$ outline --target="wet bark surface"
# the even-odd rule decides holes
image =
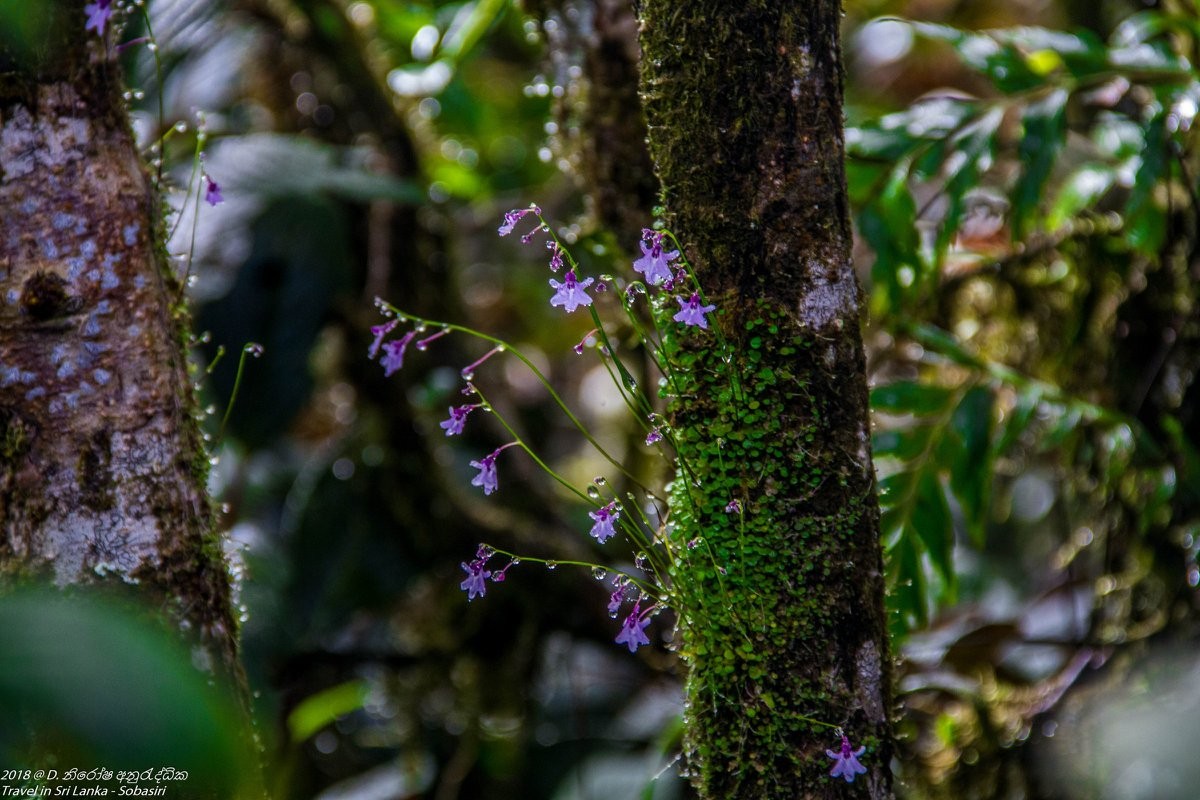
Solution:
[[[187,321],[180,286],[167,264],[160,213],[153,188],[131,134],[111,53],[97,36],[85,37],[81,12],[54,28],[56,58],[7,75],[0,96],[0,419],[4,444],[0,459],[0,580],[46,579],[61,587],[105,583],[131,586],[197,637],[203,661],[236,673],[236,626],[231,612],[229,580],[206,489],[208,466],[186,354]]]

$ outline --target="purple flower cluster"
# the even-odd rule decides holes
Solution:
[[[489,579],[493,582],[503,582],[509,569],[518,563],[517,559],[512,559],[502,569],[494,571],[487,569],[487,563],[496,553],[489,547],[480,543],[477,550],[475,559],[470,562],[462,562],[461,566],[468,576],[461,581],[460,588],[468,593],[468,601],[486,594],[486,583]]]
[[[680,256],[679,250],[665,251],[664,242],[667,236],[665,232],[644,229],[641,244],[642,256],[634,262],[633,269],[643,276],[646,284],[669,292],[688,282],[689,274],[684,268],[673,272],[671,262]],[[684,325],[708,329],[707,314],[716,310],[716,305],[706,305],[699,293],[694,291],[689,298],[674,296],[681,309],[673,316],[673,320]]]
[[[670,233],[645,229],[640,243],[641,255],[632,264],[643,281],[630,284],[629,298],[650,288],[661,293],[660,300],[673,295],[680,309],[671,318],[681,325],[707,330],[716,305],[706,303],[680,250],[667,248],[668,241],[678,244]],[[578,264],[544,220],[538,205],[506,211],[497,233],[504,237],[524,228],[520,238],[524,244],[544,236],[552,273],[563,276],[548,279],[553,293],[548,302],[569,314],[595,303],[589,291],[606,291],[608,278],[580,277]],[[651,642],[647,632],[652,617],[661,606],[625,575],[617,575],[607,611],[616,620],[626,602],[633,601],[614,640],[633,652]],[[371,328],[373,339],[368,349],[369,358],[379,358],[387,377],[402,369],[407,348],[423,326],[391,338],[404,318],[393,318]],[[469,601],[486,594],[488,582],[503,582],[508,569],[518,561],[514,558],[500,570],[489,569],[489,561],[496,552],[482,544],[473,560],[460,564],[466,575],[460,583]],[[624,508],[614,499],[587,512],[592,522],[589,535],[603,545],[615,536]],[[497,459],[506,448],[525,445],[517,439],[469,463],[477,472],[470,482],[488,496],[499,490]],[[447,437],[463,434],[469,414],[477,408],[491,409],[485,401],[448,407],[449,416],[438,424]],[[500,343],[460,372],[467,384],[464,394],[474,394],[474,370],[505,347]],[[650,415],[646,444],[651,445],[663,440],[666,424],[655,414]],[[573,349],[579,354],[601,333],[599,348],[607,354],[607,342],[599,329],[592,329]],[[207,185],[206,199],[215,204],[221,200],[219,186],[205,173]],[[447,334],[453,326],[445,326],[440,332],[416,342],[415,347],[422,351],[429,343]],[[733,499],[726,510],[732,513],[740,512],[739,502]],[[634,565],[645,570],[643,553]]]

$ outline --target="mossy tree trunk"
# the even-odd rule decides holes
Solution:
[[[216,672],[239,676],[229,578],[206,489],[208,466],[186,352],[188,329],[180,283],[167,262],[160,205],[131,133],[112,43],[84,30],[83,1],[47,3],[38,11],[37,37],[23,53],[5,52],[0,95],[0,415],[4,443],[0,463],[0,586],[40,578],[64,587],[97,584],[129,586],[190,633],[195,659]]]
[[[693,474],[674,483],[671,514],[679,540],[703,539],[712,559],[692,559],[679,567],[674,581],[705,600],[682,616],[683,654],[688,664],[686,746],[689,773],[705,799],[891,797],[891,680],[857,284],[850,260],[851,239],[844,179],[838,0],[719,2],[715,0],[645,0],[641,7],[642,90],[652,156],[661,182],[668,224],[685,246],[733,354],[728,364],[710,336],[680,336],[675,344],[682,378],[670,407],[674,437]],[[838,750],[837,733],[810,720],[843,727],[854,743],[869,747],[861,759],[868,772],[851,785],[831,777],[826,748]],[[734,498],[743,505],[740,515],[724,510]]]

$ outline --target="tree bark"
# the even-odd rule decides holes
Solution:
[[[46,4],[45,40],[30,49],[37,57],[8,63],[0,88],[0,415],[4,443],[0,464],[0,579],[7,586],[21,579],[49,579],[60,587],[90,584],[131,585],[190,634],[195,660],[216,672],[239,676],[229,578],[206,485],[209,468],[187,356],[188,324],[180,282],[167,261],[161,208],[130,131],[112,44],[84,30],[83,0]]]
[[[891,797],[891,672],[883,598],[884,582],[869,431],[866,381],[843,164],[842,78],[836,1],[723,3],[712,0],[645,0],[641,8],[642,90],[651,150],[662,187],[668,226],[683,242],[700,282],[720,310],[716,320],[733,353],[729,363],[711,338],[682,334],[671,344],[683,369],[669,406],[675,439],[692,472],[673,483],[671,519],[679,542],[703,540],[712,559],[685,559],[674,581],[705,601],[681,614],[682,653],[687,665],[686,756],[691,777],[704,798]],[[826,749],[838,750],[837,732],[812,721],[843,727],[853,743],[869,748],[860,759],[868,772],[851,785],[830,777]],[[724,510],[732,499],[742,503],[741,515]]]

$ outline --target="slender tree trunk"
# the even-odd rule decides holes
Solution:
[[[645,0],[641,7],[642,87],[651,151],[663,190],[668,224],[684,243],[735,355],[727,365],[710,337],[682,336],[676,343],[685,378],[671,404],[673,433],[695,474],[675,480],[671,515],[680,540],[703,539],[713,559],[688,561],[676,577],[710,600],[683,616],[683,654],[689,666],[686,730],[688,770],[704,799],[891,797],[891,676],[883,597],[884,582],[868,422],[867,393],[843,166],[842,91],[838,0],[719,2],[715,0]],[[851,786],[828,775],[840,738],[811,719],[843,727],[855,745],[868,746],[861,760],[868,771]],[[741,515],[724,510],[735,498],[743,505]]]
[[[0,425],[3,429],[0,480],[0,583],[41,578],[62,586],[106,583],[129,584],[194,636],[196,657],[215,671],[239,675],[228,575],[206,487],[208,467],[186,353],[187,324],[181,287],[166,258],[161,210],[130,131],[112,45],[84,29],[85,15],[82,1],[44,4],[44,39],[31,44],[29,58],[9,58],[0,88]]]

